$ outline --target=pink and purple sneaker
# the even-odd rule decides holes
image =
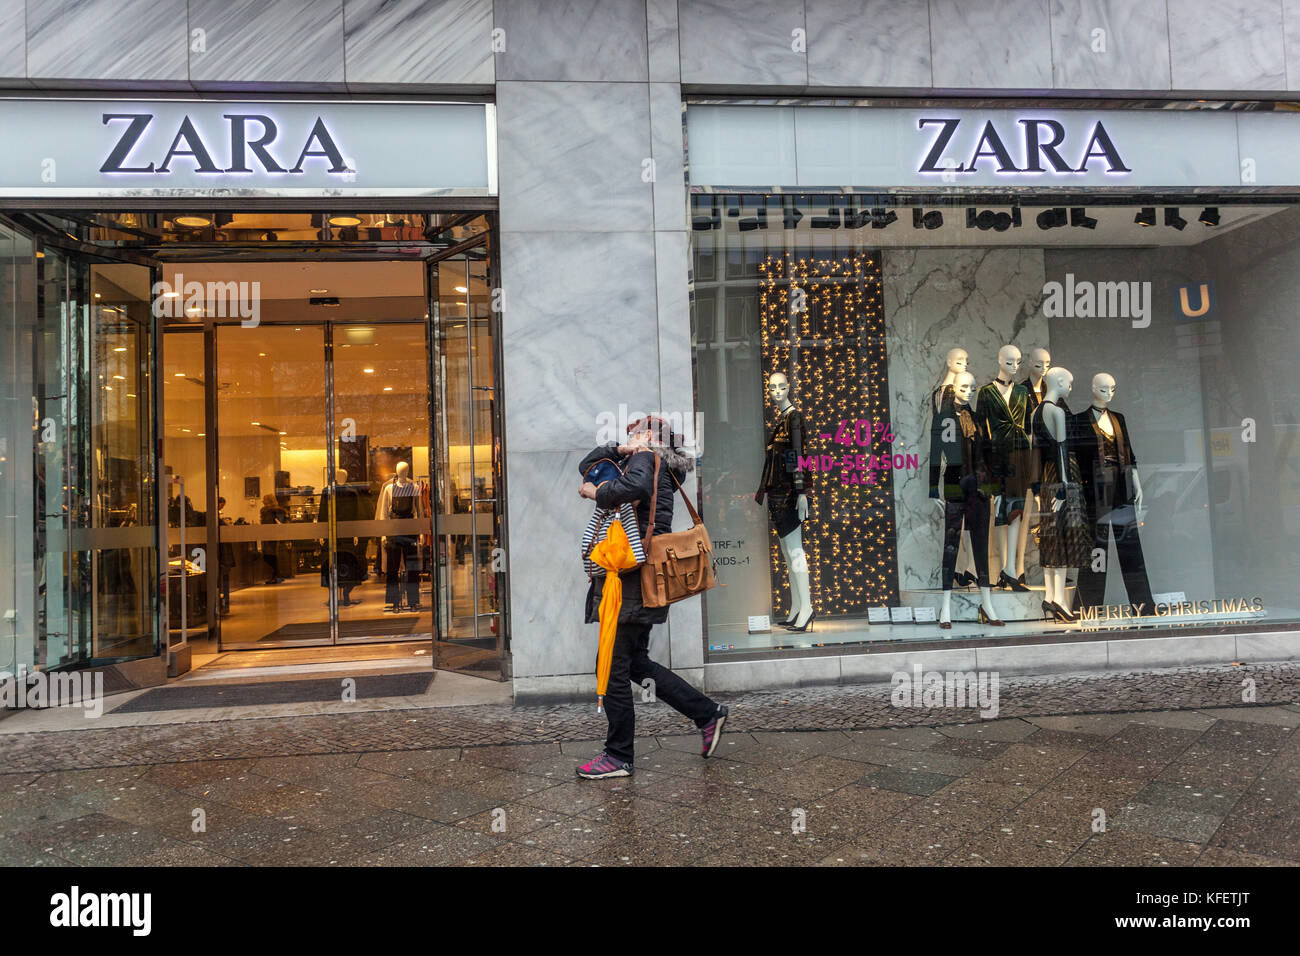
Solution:
[[[599,779],[632,776],[633,768],[630,763],[619,761],[611,757],[606,752],[602,752],[586,764],[576,768],[575,772],[580,777],[586,779]]]
[[[701,729],[702,741],[701,756],[706,759],[713,754],[717,746],[729,712],[725,706],[719,705],[716,713],[713,719]]]

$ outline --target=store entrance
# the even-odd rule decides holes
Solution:
[[[263,294],[277,283],[300,282],[347,297],[350,292],[383,291],[371,322],[339,321],[284,314],[250,328],[236,322],[215,323],[207,332],[168,327],[163,336],[163,397],[160,419],[169,484],[168,511],[172,563],[179,572],[182,517],[189,533],[183,583],[196,624],[216,623],[222,649],[433,639],[434,539],[432,518],[431,381],[422,265],[418,263],[280,264],[220,270],[222,275],[255,275]],[[215,599],[209,612],[196,597],[209,597],[206,575],[215,574]],[[186,263],[184,276],[204,276],[212,266]],[[215,491],[216,521],[208,521],[210,491]],[[192,559],[196,546],[207,559],[200,570]],[[263,304],[279,312],[274,298]]]
[[[28,655],[40,666],[77,666],[163,654],[173,663],[232,650],[349,646],[371,658],[389,643],[431,643],[435,666],[501,679],[507,646],[497,312],[492,307],[495,213],[479,212],[31,212],[0,219],[14,260],[36,276],[29,295],[23,270],[13,268],[15,340],[34,343],[28,396],[15,398],[13,421],[37,411],[38,496],[27,550],[40,574],[28,585],[41,644]]]

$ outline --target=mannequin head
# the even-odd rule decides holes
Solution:
[[[1064,398],[1069,395],[1072,387],[1073,374],[1063,367],[1052,367],[1044,377],[1044,384],[1046,393],[1045,397],[1052,399]]]
[[[1022,359],[1022,354],[1019,348],[1014,345],[1008,344],[999,349],[998,357],[999,372],[997,376],[1005,381],[1011,381],[1014,375],[1018,372]]]
[[[956,405],[968,405],[974,390],[974,376],[968,372],[960,372],[953,381],[953,392]]]
[[[958,347],[949,350],[946,360],[949,373],[958,375],[966,371],[968,364],[968,354],[966,350]]]
[[[769,377],[767,383],[768,395],[778,408],[784,408],[789,402],[789,384],[787,376],[780,372],[774,372]]]
[[[1040,380],[1052,368],[1050,352],[1042,347],[1031,350],[1029,368],[1031,377],[1036,381]]]
[[[1106,408],[1113,399],[1116,388],[1115,379],[1108,373],[1103,372],[1095,375],[1092,380],[1092,394],[1093,404],[1100,408]]]
[[[408,479],[409,465],[405,461],[397,462],[395,469],[395,474],[398,481],[405,481]]]

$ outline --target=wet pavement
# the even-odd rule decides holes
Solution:
[[[540,708],[468,708],[184,724],[190,745],[166,738],[169,726],[6,735],[0,746],[0,863],[8,865],[908,865],[1300,865],[1300,716],[1294,668],[1275,665],[1003,681],[1001,718],[981,721],[971,711],[874,708],[887,686],[811,689],[728,697],[735,718],[712,760],[700,759],[698,734],[679,734],[689,725],[660,706],[641,706],[636,773],[629,779],[579,781],[572,770],[600,748],[590,737],[601,725],[588,704]],[[1226,706],[1240,697],[1243,674],[1257,681],[1261,704]],[[803,730],[819,716],[826,722],[857,720],[862,726]],[[1057,716],[1017,715],[1014,710],[1060,710]],[[444,740],[429,747],[432,715]],[[1105,696],[1113,712],[1098,712],[1093,696]],[[457,733],[475,742],[445,745]],[[526,732],[549,738],[518,742]]]

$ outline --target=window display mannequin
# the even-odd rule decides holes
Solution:
[[[1023,568],[1023,556],[1019,551],[1026,496],[1029,488],[1032,456],[1027,428],[1028,389],[1014,380],[1021,363],[1022,354],[1018,347],[1008,344],[998,350],[998,374],[993,381],[981,387],[977,395],[976,412],[991,443],[992,477],[1000,487],[993,501],[993,535],[1003,562],[996,586],[1018,591],[1030,590],[1018,578],[1017,564]]]
[[[953,383],[957,376],[967,371],[969,358],[967,350],[960,347],[954,347],[947,352],[945,371],[931,394],[931,409],[937,419],[945,404],[951,404]],[[967,530],[962,533],[956,565],[960,569],[955,576],[956,585],[963,588],[975,585],[977,580],[972,555],[970,532]]]
[[[401,610],[405,599],[405,609],[420,611],[419,581],[420,577],[419,534],[403,533],[383,537],[384,563],[386,575],[386,612]],[[376,509],[375,520],[391,521],[425,517],[420,487],[409,478],[409,465],[405,462],[398,462],[393,477],[382,487]],[[399,581],[399,575],[404,576],[404,581]]]
[[[1029,373],[1023,384],[1028,393],[1030,416],[1042,400],[1045,386],[1043,381],[1046,374],[1052,367],[1050,354],[1047,349],[1039,347],[1032,349],[1029,355]]]
[[[1052,367],[1050,353],[1046,348],[1033,348],[1029,354],[1029,374],[1023,383],[1028,395],[1027,423],[1031,423],[1035,409],[1041,403],[1044,389],[1043,378]],[[1036,493],[1026,496],[1025,514],[1020,529],[1020,540],[1017,546],[1017,561],[1016,576],[1019,583],[1025,585],[1025,556],[1030,528],[1038,513]],[[1031,459],[1030,488],[1036,492],[1039,479],[1040,456],[1033,452]]]
[[[1116,390],[1115,379],[1108,372],[1095,375],[1092,381],[1092,405],[1071,418],[1075,453],[1081,469],[1084,503],[1090,531],[1091,548],[1102,555],[1102,569],[1094,571],[1092,560],[1081,566],[1078,582],[1078,594],[1081,608],[1104,603],[1110,535],[1113,526],[1117,553],[1129,602],[1150,614],[1154,603],[1148,579],[1138,530],[1143,501],[1142,490],[1125,417],[1109,408]]]
[[[1079,467],[1070,446],[1070,416],[1065,400],[1072,388],[1073,376],[1066,368],[1056,367],[1047,371],[1042,402],[1035,409],[1032,421],[1032,433],[1040,458],[1039,510],[1040,514],[1039,549],[1044,571],[1045,594],[1042,606],[1044,613],[1061,622],[1072,623],[1079,619],[1067,606],[1066,585],[1069,569],[1085,567],[1089,560],[1089,536],[1083,507]]]
[[[967,371],[968,365],[968,353],[964,348],[956,347],[949,350],[946,359],[946,369],[932,393],[931,398],[932,409],[936,414],[940,411],[944,403],[951,400],[953,385],[957,376]]]
[[[969,530],[981,599],[978,621],[994,626],[1003,626],[992,608],[987,555],[989,503],[997,487],[992,475],[991,443],[983,422],[978,421],[970,405],[974,390],[974,376],[963,371],[953,378],[951,399],[935,417],[931,430],[930,473],[930,494],[944,518],[944,541],[941,578],[943,594],[939,623],[941,629],[951,629],[951,595],[962,524]]]
[[[791,402],[789,380],[783,372],[773,372],[767,380],[768,395],[777,409],[777,420],[768,440],[763,470],[755,500],[761,505],[766,497],[771,526],[776,530],[781,553],[788,572],[791,599],[790,616],[780,625],[794,631],[807,631],[815,615],[811,601],[807,558],[802,546],[801,526],[808,514],[808,503],[805,491],[805,476],[798,462],[804,454],[804,421],[802,412]]]

